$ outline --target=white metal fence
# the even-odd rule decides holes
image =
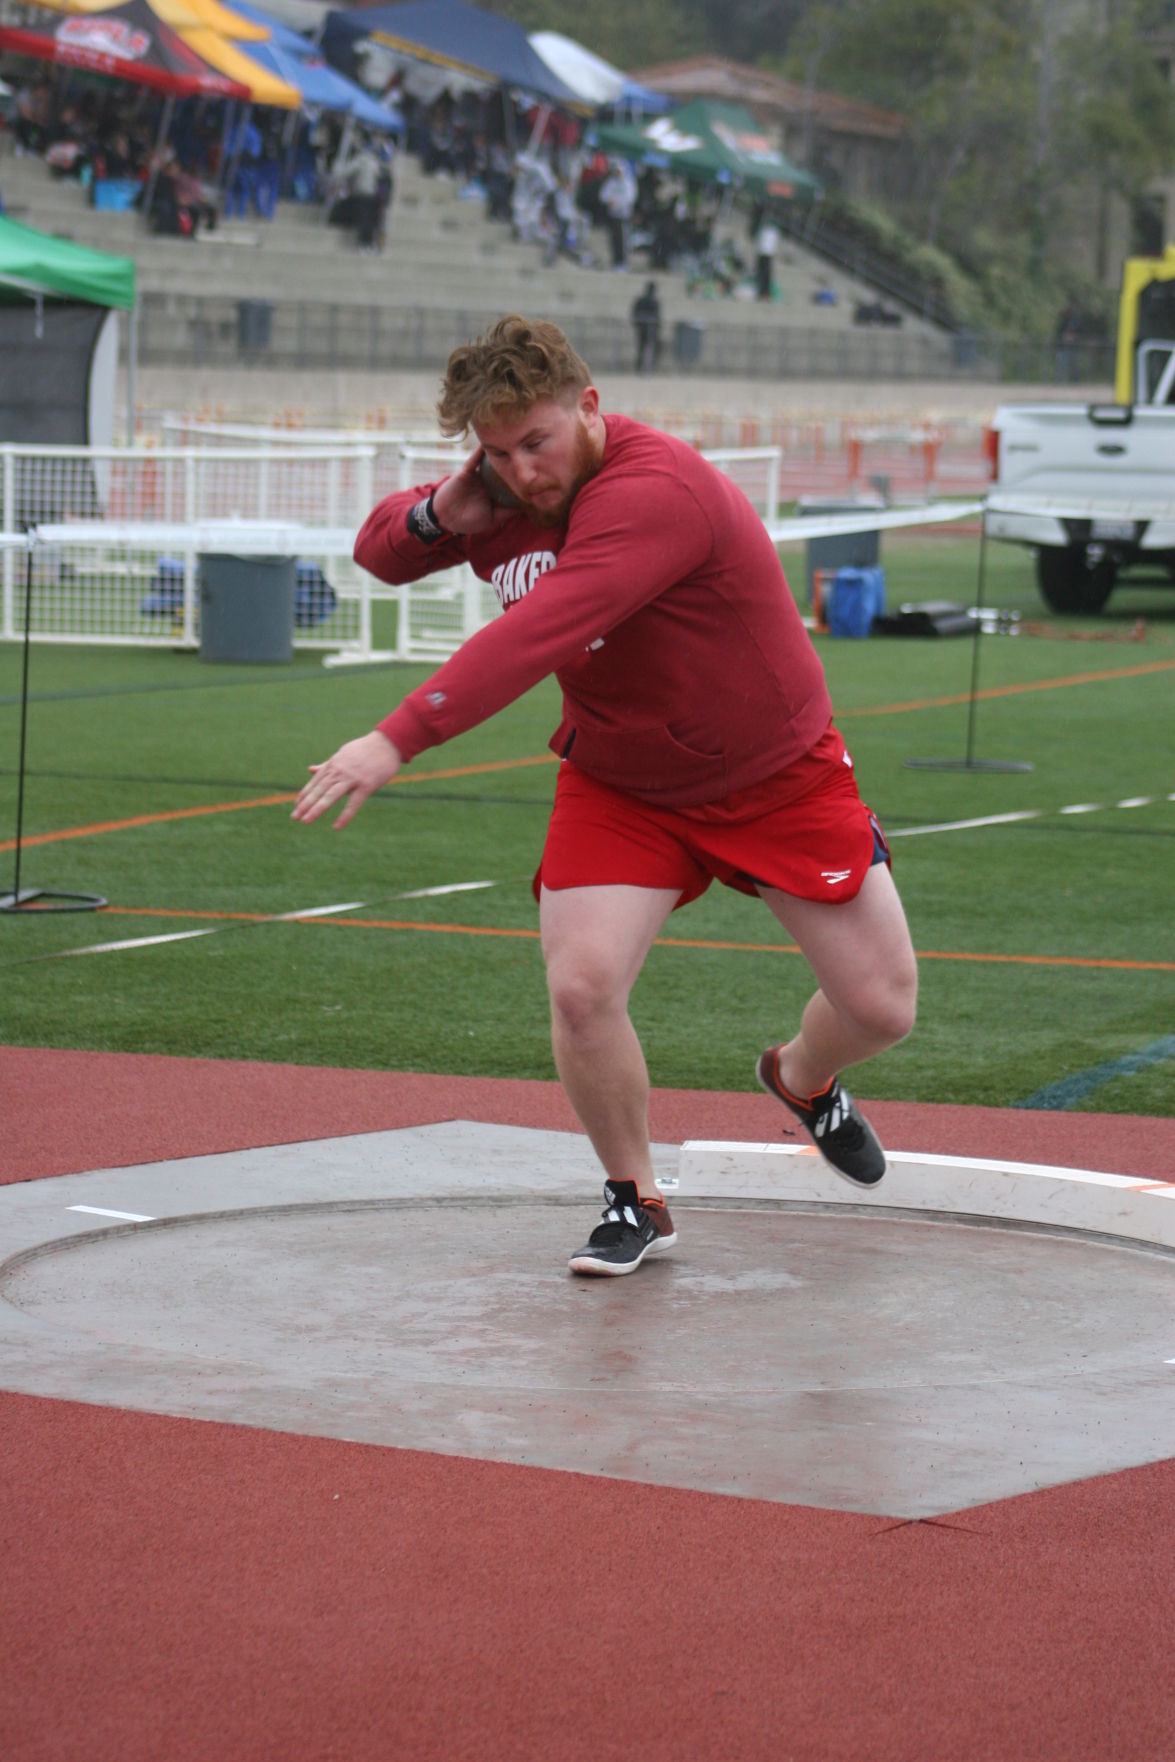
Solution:
[[[400,435],[365,440],[323,432],[243,444],[240,430],[213,436],[205,429],[200,446],[123,449],[0,446],[0,534],[69,525],[69,542],[33,545],[29,637],[40,642],[198,647],[199,639],[201,533],[212,523],[282,522],[298,530],[295,642],[299,648],[328,650],[337,661],[443,659],[499,611],[494,591],[465,565],[398,588],[379,583],[352,561],[353,535],[380,497],[450,472],[467,451],[457,442]],[[767,523],[778,517],[780,449],[720,449],[704,455],[738,484]],[[23,635],[24,554],[6,549],[1,556],[0,640]]]
[[[225,422],[171,415],[162,418],[162,433],[179,444],[209,447],[253,445],[295,447],[370,447],[374,499],[448,472],[469,453],[468,442],[426,434],[385,430],[305,428]],[[782,445],[743,444],[738,446],[698,446],[700,454],[736,482],[766,522],[778,518],[784,450]]]

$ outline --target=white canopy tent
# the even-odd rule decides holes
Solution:
[[[586,103],[596,108],[614,105],[620,101],[627,79],[625,74],[575,41],[555,32],[541,31],[530,34],[529,41],[535,51],[559,78]]]

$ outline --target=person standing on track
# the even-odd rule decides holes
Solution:
[[[625,1274],[676,1243],[674,1227],[654,1179],[648,1137],[648,1074],[627,1001],[651,946],[670,914],[717,881],[762,899],[808,959],[818,985],[793,1036],[761,1053],[754,1075],[803,1125],[830,1166],[858,1186],[873,1187],[886,1172],[883,1148],[838,1079],[840,1071],[899,1042],[914,1025],[916,960],[879,823],[858,795],[851,759],[834,724],[824,675],[764,526],[742,493],[686,443],[622,416],[603,413],[588,369],[557,325],[511,315],[450,355],[437,412],[443,434],[474,434],[479,445],[455,474],[380,501],[358,534],[355,559],[378,578],[399,585],[466,561],[495,588],[506,615],[480,630],[375,728],[313,767],[292,816],[309,823],[341,801],[340,828],[413,757],[480,724],[553,672],[563,690],[563,718],[550,743],[561,760],[542,862],[535,878],[558,1075],[606,1173],[604,1218],[569,1264],[576,1273]]]

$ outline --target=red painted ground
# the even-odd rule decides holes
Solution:
[[[936,1523],[909,1524],[0,1394],[0,1756],[8,1762],[383,1762],[713,1758],[792,1762],[1161,1762],[1175,1754],[1175,1716],[1162,1615],[1175,1589],[1175,1463],[1158,1464],[990,1506]],[[0,1181],[458,1117],[567,1128],[571,1117],[554,1085],[0,1049]],[[1175,1171],[1175,1121],[870,1104],[870,1115],[894,1147],[1075,1164],[1160,1178]],[[654,1136],[772,1138],[779,1124],[768,1097],[660,1092],[653,1101]]]
[[[579,1129],[558,1084],[85,1052],[0,1048],[0,1182],[459,1118],[562,1130]],[[1175,1180],[1175,1120],[1138,1116],[1113,1116],[870,1101],[867,1110],[884,1141],[895,1149],[997,1157]],[[757,1089],[743,1093],[655,1090],[650,1117],[654,1140],[671,1143],[693,1138],[769,1141],[780,1137],[780,1108]]]

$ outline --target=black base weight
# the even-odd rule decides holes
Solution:
[[[13,913],[21,911],[38,912],[59,912],[95,910],[107,906],[106,899],[92,894],[57,892],[33,888],[0,895],[0,912]]]

